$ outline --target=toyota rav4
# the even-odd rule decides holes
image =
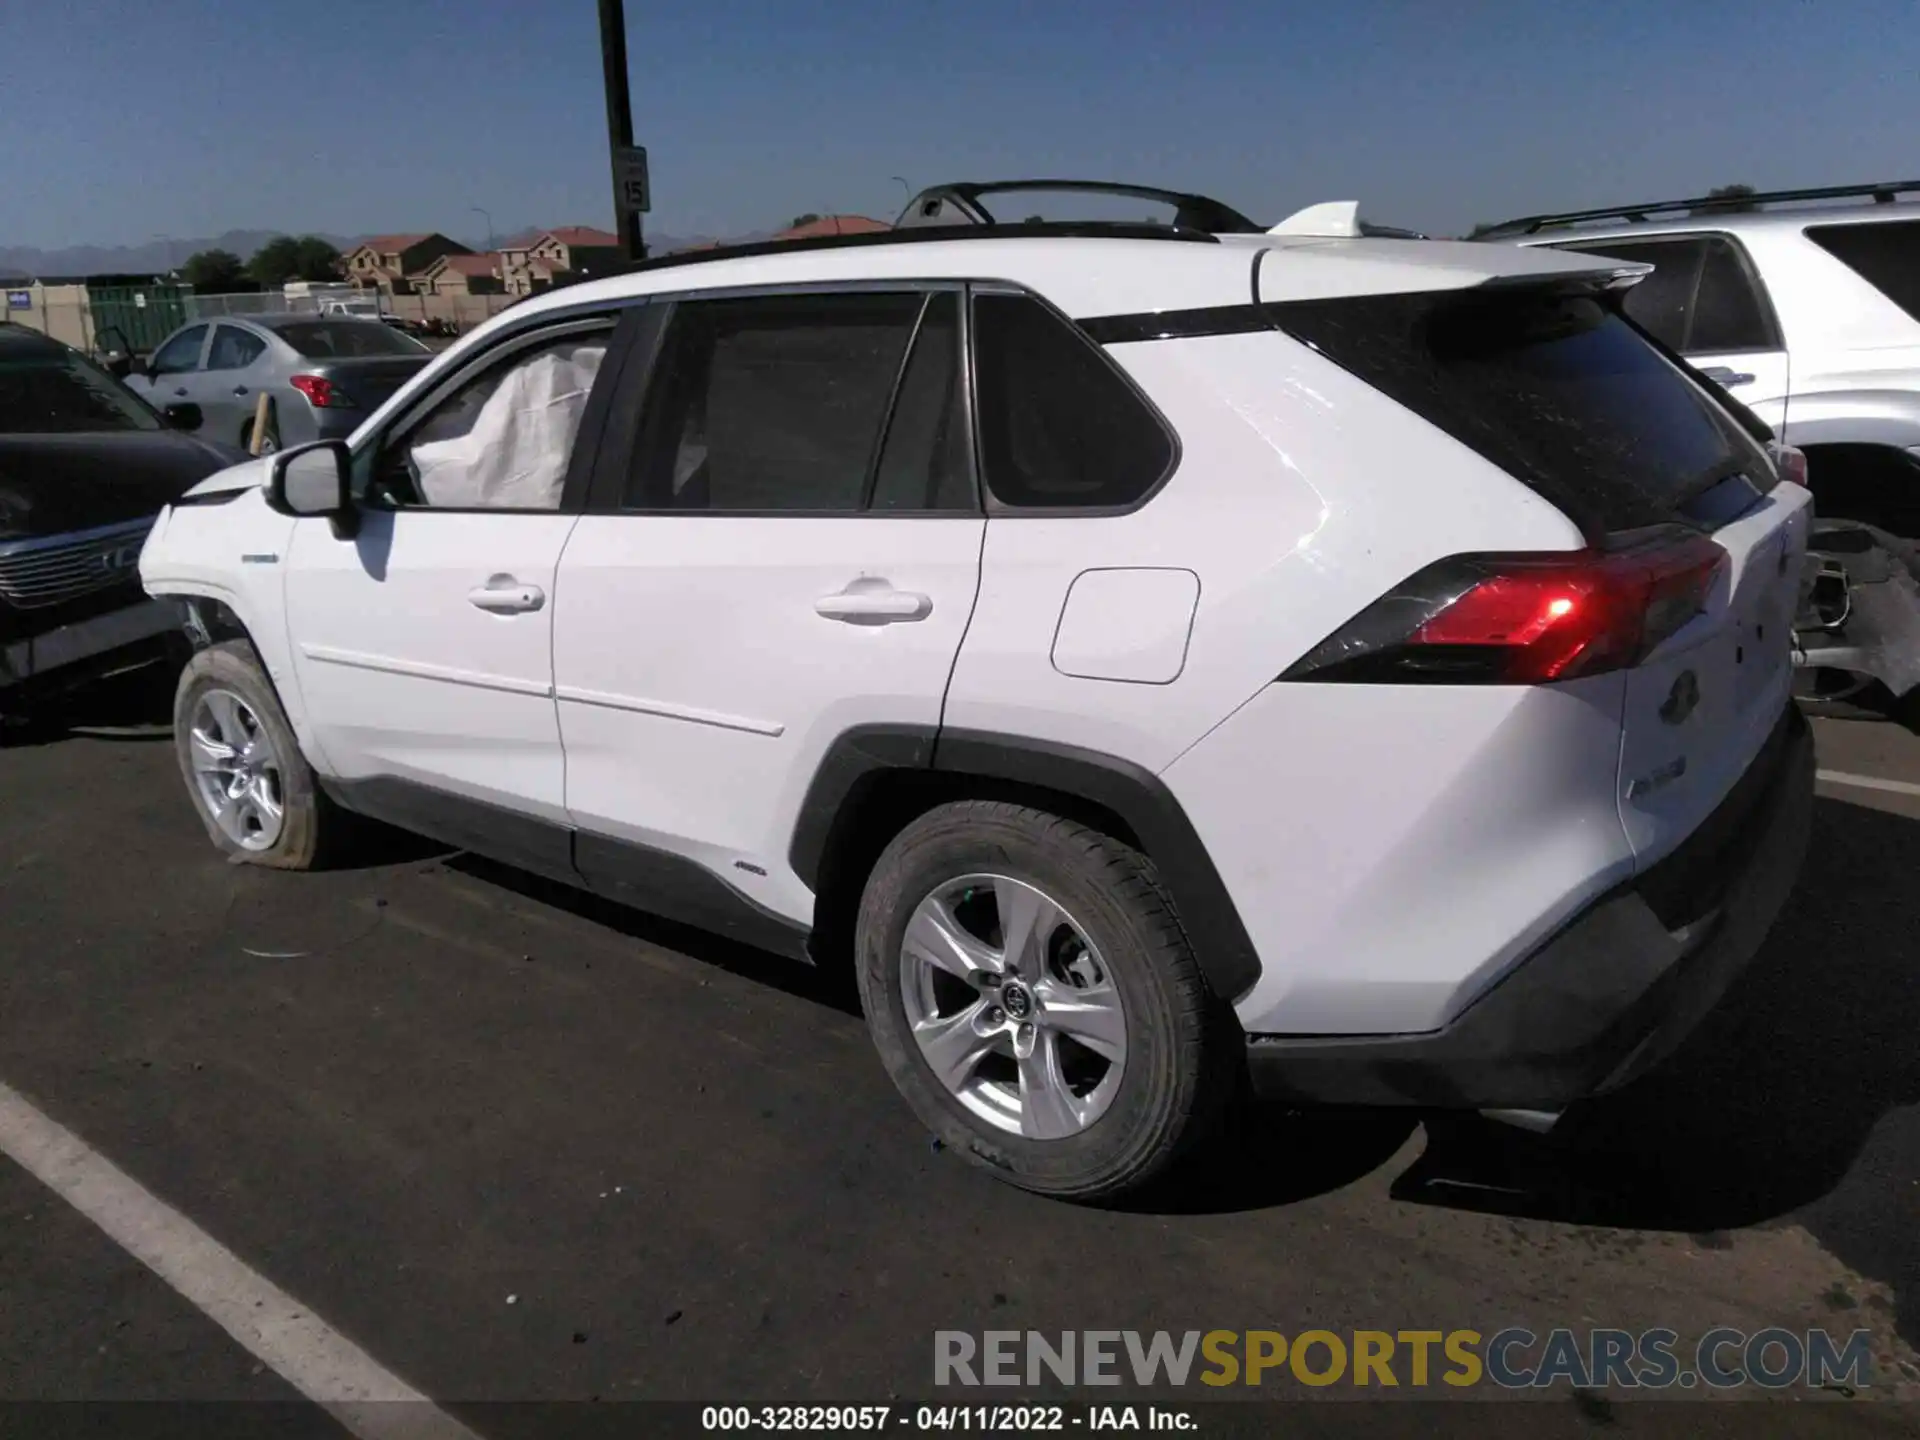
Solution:
[[[1087,1199],[1138,1187],[1186,1151],[1244,1077],[1277,1098],[1554,1113],[1657,1062],[1713,1004],[1772,923],[1801,863],[1813,790],[1810,736],[1789,701],[1789,636],[1809,501],[1714,397],[1620,312],[1641,267],[1590,255],[1398,237],[1359,224],[1351,205],[1316,206],[1268,230],[1203,197],[1103,187],[1172,211],[1167,223],[1004,221],[1032,203],[1018,186],[942,186],[888,234],[702,252],[528,300],[464,338],[345,439],[284,451],[215,476],[160,518],[140,562],[148,592],[184,601],[198,649],[177,691],[177,748],[188,791],[214,843],[237,859],[297,870],[320,864],[369,816],[815,964],[852,966],[881,1060],[919,1117],[950,1145],[1026,1188]]]

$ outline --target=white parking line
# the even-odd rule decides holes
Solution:
[[[234,1338],[243,1347],[362,1440],[479,1440],[472,1432],[246,1264],[194,1224],[9,1087],[0,1082],[0,1151],[60,1196]]]
[[[1916,783],[1837,771],[1818,770],[1815,777],[1818,781],[1836,785],[1920,797],[1920,783]]]

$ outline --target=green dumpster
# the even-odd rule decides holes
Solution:
[[[120,276],[90,277],[87,286],[95,347],[112,338],[108,332],[117,330],[137,354],[149,354],[170,332],[187,321],[184,299],[190,291],[185,287],[161,281]]]

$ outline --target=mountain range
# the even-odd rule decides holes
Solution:
[[[135,245],[109,246],[83,244],[54,249],[0,246],[0,277],[78,277],[117,274],[162,274],[184,262],[191,254],[210,249],[223,249],[246,259],[283,232],[260,230],[232,230],[214,237],[154,239]],[[648,231],[646,238],[650,251],[657,254],[708,242],[712,237],[681,237]],[[495,238],[496,248],[531,241],[544,231],[534,228]],[[367,237],[321,234],[344,254]],[[477,251],[486,248],[485,237],[455,237]]]

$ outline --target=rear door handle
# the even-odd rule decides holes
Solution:
[[[187,388],[183,386],[175,388],[174,393],[178,396],[185,396],[189,393]]]
[[[1723,387],[1731,388],[1753,383],[1756,377],[1753,373],[1739,372],[1724,366],[1703,367],[1700,373]]]
[[[243,396],[248,393],[248,388],[243,385],[235,387],[232,393],[237,397]]]
[[[491,577],[485,585],[470,589],[467,598],[471,604],[490,613],[511,614],[535,611],[541,608],[545,599],[544,591],[538,586],[520,582],[510,575],[500,574]]]
[[[919,621],[931,614],[932,603],[928,596],[915,592],[898,591],[881,581],[879,585],[860,588],[849,587],[846,591],[817,598],[814,608],[821,617],[852,623],[869,625]]]

